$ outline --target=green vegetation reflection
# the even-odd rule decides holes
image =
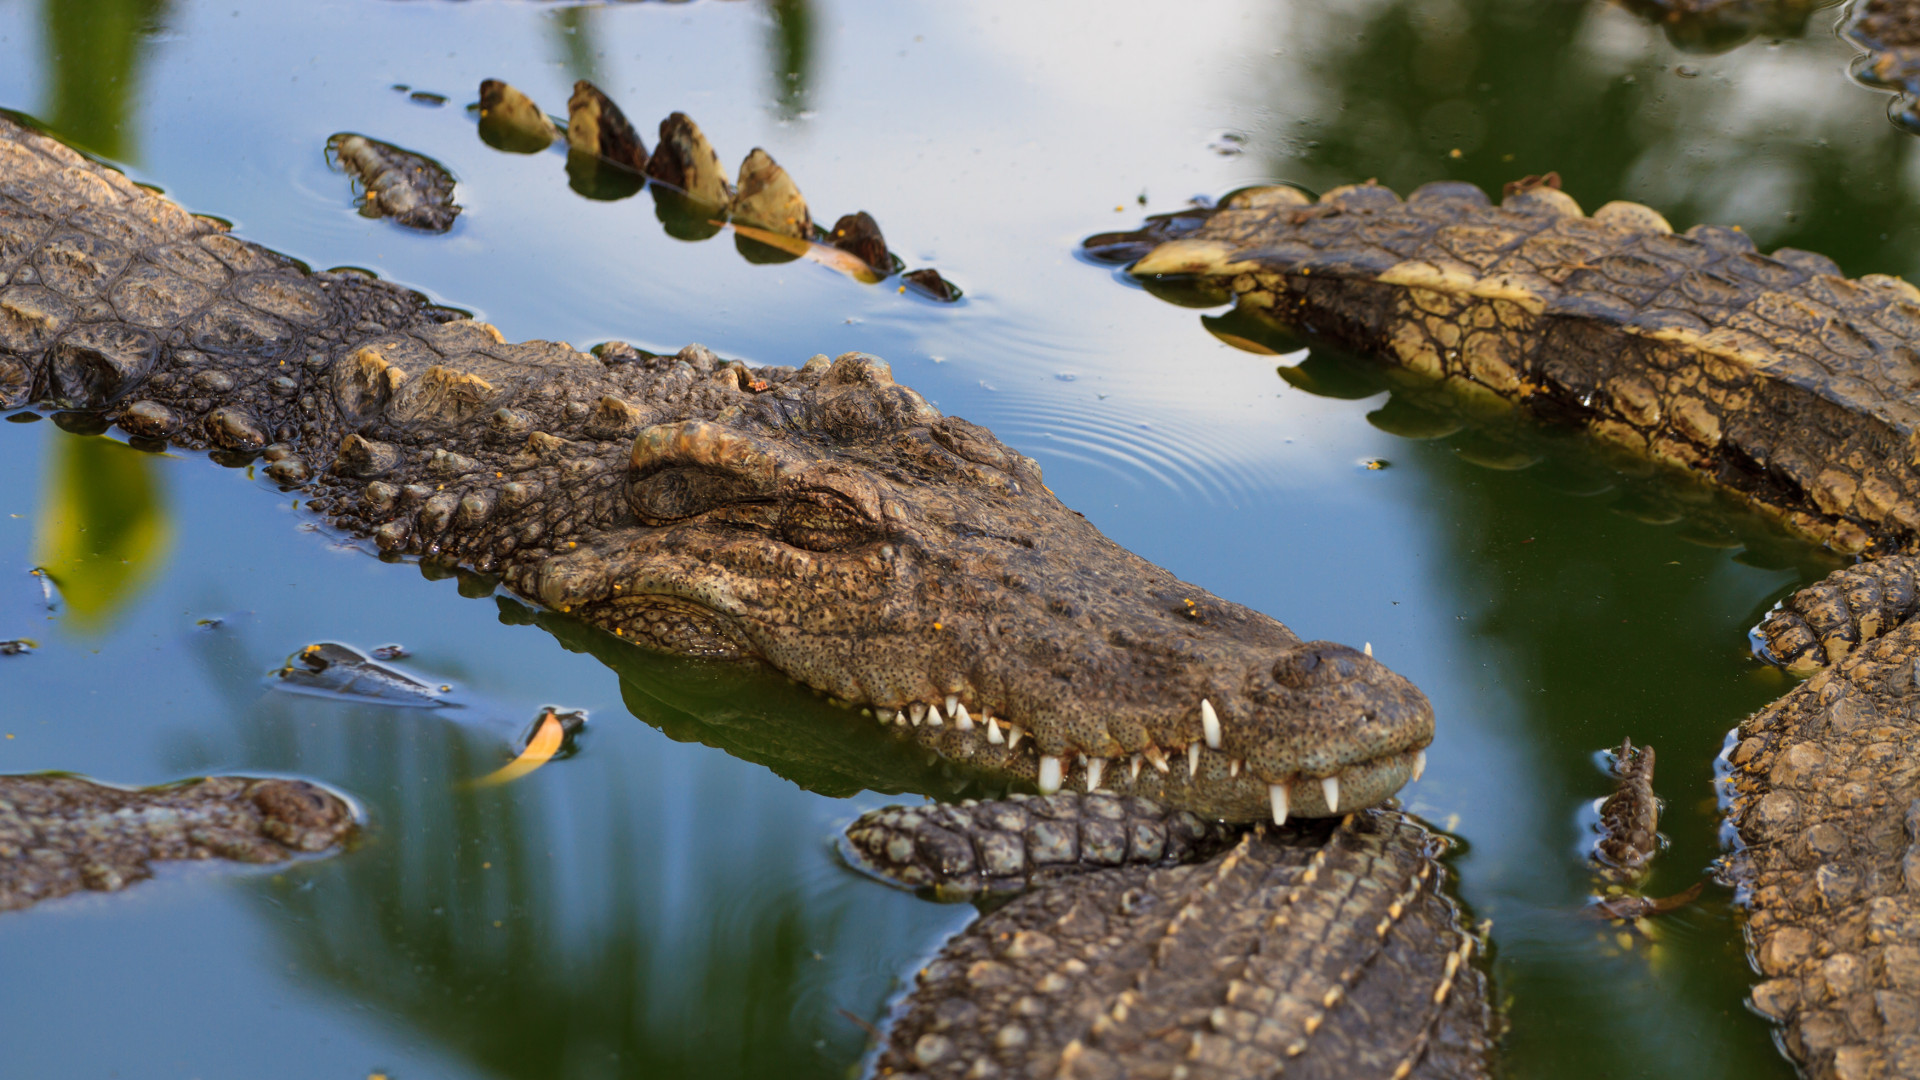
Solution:
[[[52,74],[43,113],[50,127],[61,136],[107,158],[123,161],[133,159],[130,107],[138,98],[139,67],[150,37],[159,31],[167,12],[167,0],[44,0],[42,10]]]
[[[153,457],[105,437],[61,434],[52,437],[34,540],[34,559],[59,588],[70,628],[82,634],[101,634],[152,583],[165,564],[171,537],[167,500]]]

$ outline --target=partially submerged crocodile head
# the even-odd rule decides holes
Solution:
[[[1276,621],[1219,599],[1122,550],[1052,496],[1034,464],[970,423],[941,415],[870,356],[752,369],[693,345],[672,357],[609,344],[596,357],[555,342],[507,343],[497,330],[358,272],[316,272],[242,240],[50,141],[0,119],[0,306],[17,317],[0,325],[0,404],[42,402],[88,413],[149,441],[218,449],[231,464],[266,459],[266,473],[344,529],[374,538],[384,552],[466,564],[541,602],[642,644],[682,654],[755,657],[988,777],[1118,790],[1223,819],[1320,815],[1381,802],[1417,771],[1433,725],[1426,699],[1367,655],[1331,642],[1303,642]]]
[[[942,415],[873,358],[852,354],[795,371],[782,392],[736,390],[738,400],[710,416],[649,425],[634,438],[622,481],[628,515],[541,564],[528,593],[629,638],[680,653],[755,657],[847,704],[864,708],[939,754],[987,772],[1013,774],[1049,791],[1064,784],[1145,794],[1218,817],[1242,819],[1288,812],[1315,816],[1380,802],[1407,781],[1432,733],[1431,709],[1415,688],[1364,653],[1332,642],[1303,642],[1278,622],[1190,585],[1114,544],[1043,485],[1038,466],[968,421]]]

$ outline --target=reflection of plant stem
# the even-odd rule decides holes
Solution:
[[[813,54],[815,20],[809,0],[767,0],[767,8],[771,21],[769,49],[775,106],[783,119],[795,119],[806,109],[807,85]]]
[[[131,150],[127,129],[129,103],[134,99],[140,59],[146,37],[158,28],[165,13],[165,0],[44,0],[43,13],[52,73],[46,109],[48,124],[64,137],[108,158],[128,160]]]
[[[34,545],[35,560],[59,588],[67,607],[69,625],[83,633],[99,632],[151,582],[164,564],[170,533],[165,498],[151,457],[109,439],[60,434],[52,442]]]
[[[552,23],[565,66],[574,78],[589,80],[597,84],[602,81],[596,61],[599,55],[593,30],[593,22],[596,9],[588,7],[567,7],[552,13]]]

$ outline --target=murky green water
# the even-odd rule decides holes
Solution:
[[[1738,926],[1719,890],[1625,953],[1583,918],[1582,809],[1606,789],[1593,753],[1627,735],[1657,745],[1671,843],[1652,888],[1684,889],[1719,852],[1709,766],[1728,726],[1784,688],[1746,656],[1744,630],[1772,600],[1834,563],[1670,485],[1616,473],[1580,442],[1470,427],[1438,439],[1398,438],[1408,410],[1339,358],[1316,354],[1293,379],[1209,334],[1198,312],[1161,302],[1074,258],[1078,238],[1262,178],[1326,187],[1371,176],[1401,188],[1448,176],[1489,184],[1555,169],[1586,207],[1622,197],[1835,256],[1849,272],[1920,273],[1920,145],[1886,123],[1883,96],[1847,83],[1831,10],[1811,14],[1805,35],[1687,54],[1624,9],[1569,0],[1370,0],[1364,3],[641,3],[591,7],[438,0],[0,0],[0,106],[23,112],[253,239],[321,266],[363,265],[484,315],[509,334],[675,348],[689,340],[767,364],[860,348],[891,359],[899,378],[1042,461],[1052,487],[1124,545],[1309,636],[1364,642],[1433,698],[1441,733],[1409,806],[1460,836],[1459,896],[1493,927],[1495,989],[1508,1017],[1507,1072],[1519,1077],[1787,1077],[1764,1024],[1746,1011]],[[32,656],[0,657],[0,772],[62,768],[131,784],[217,771],[297,772],[353,792],[374,825],[348,856],[260,875],[192,866],[120,895],[80,897],[0,919],[0,1072],[18,1077],[845,1076],[910,973],[972,909],[931,906],[847,873],[830,850],[838,825],[886,798],[861,784],[933,791],[935,782],[781,680],[656,661],[336,542],[267,484],[193,456],[153,457],[36,422],[0,427],[0,633],[39,640]],[[644,129],[673,108],[695,115],[729,161],[764,145],[794,174],[822,220],[866,208],[911,265],[937,265],[968,297],[946,308],[803,263],[751,264],[727,237],[691,244],[664,233],[649,196],[598,202],[573,194],[559,155],[508,156],[482,145],[463,106],[483,77],[504,77],[559,112],[575,77],[598,81]],[[425,238],[358,216],[322,145],[346,129],[433,155],[455,171],[466,212],[451,235]],[[456,686],[457,709],[380,709],[269,692],[263,673],[316,639],[406,644],[413,669]],[[582,753],[504,788],[471,789],[544,702],[593,711]],[[51,566],[67,588],[50,610],[33,566]],[[447,95],[437,108],[392,87]]]

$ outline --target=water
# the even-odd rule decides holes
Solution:
[[[1671,842],[1651,889],[1677,893],[1719,852],[1710,763],[1727,728],[1787,685],[1747,657],[1743,630],[1766,605],[1835,562],[1669,482],[1620,474],[1581,442],[1472,426],[1432,439],[1460,422],[1385,392],[1337,356],[1251,356],[1208,332],[1205,314],[1154,299],[1073,255],[1078,238],[1256,180],[1499,183],[1556,169],[1584,206],[1638,198],[1676,222],[1742,223],[1759,243],[1823,250],[1851,273],[1920,271],[1917,144],[1885,121],[1885,96],[1850,84],[1831,9],[1811,13],[1804,34],[1685,52],[1623,8],[1561,0],[1375,0],[1365,3],[856,4],[794,1],[589,6],[426,0],[0,0],[0,106],[22,111],[252,239],[320,266],[363,265],[487,317],[509,335],[675,348],[690,340],[764,364],[859,349],[889,358],[899,379],[1039,459],[1053,489],[1121,543],[1218,593],[1279,616],[1305,636],[1364,642],[1433,698],[1441,732],[1408,805],[1464,842],[1451,865],[1474,918],[1492,920],[1494,994],[1507,1013],[1506,1070],[1517,1077],[1787,1077],[1764,1023],[1746,1011],[1738,925],[1720,889],[1626,951],[1577,911],[1587,892],[1581,816],[1606,787],[1593,753],[1625,736],[1657,746]],[[0,636],[37,639],[37,652],[0,660],[0,770],[69,769],[128,784],[222,771],[311,775],[356,795],[373,827],[350,855],[263,873],[177,866],[123,895],[80,897],[0,919],[0,1013],[8,1076],[845,1076],[916,965],[973,914],[886,890],[839,867],[830,840],[854,813],[935,781],[784,682],[638,658],[458,579],[433,580],[321,532],[268,483],[190,455],[154,457],[38,422],[0,427]],[[558,154],[508,155],[481,144],[465,106],[482,77],[506,78],[558,113],[575,78],[595,79],[646,132],[670,109],[693,114],[731,164],[759,144],[789,168],[822,220],[865,208],[911,266],[933,265],[967,292],[947,307],[803,263],[751,264],[726,236],[692,244],[664,233],[649,195],[599,202],[574,195]],[[450,235],[426,238],[357,216],[322,147],[338,131],[358,131],[437,158],[455,171],[466,212]],[[391,710],[269,692],[263,674],[302,644],[404,642],[412,671],[455,686],[459,708]],[[544,703],[592,711],[581,753],[505,787],[472,789]],[[50,611],[34,565],[68,586]]]

